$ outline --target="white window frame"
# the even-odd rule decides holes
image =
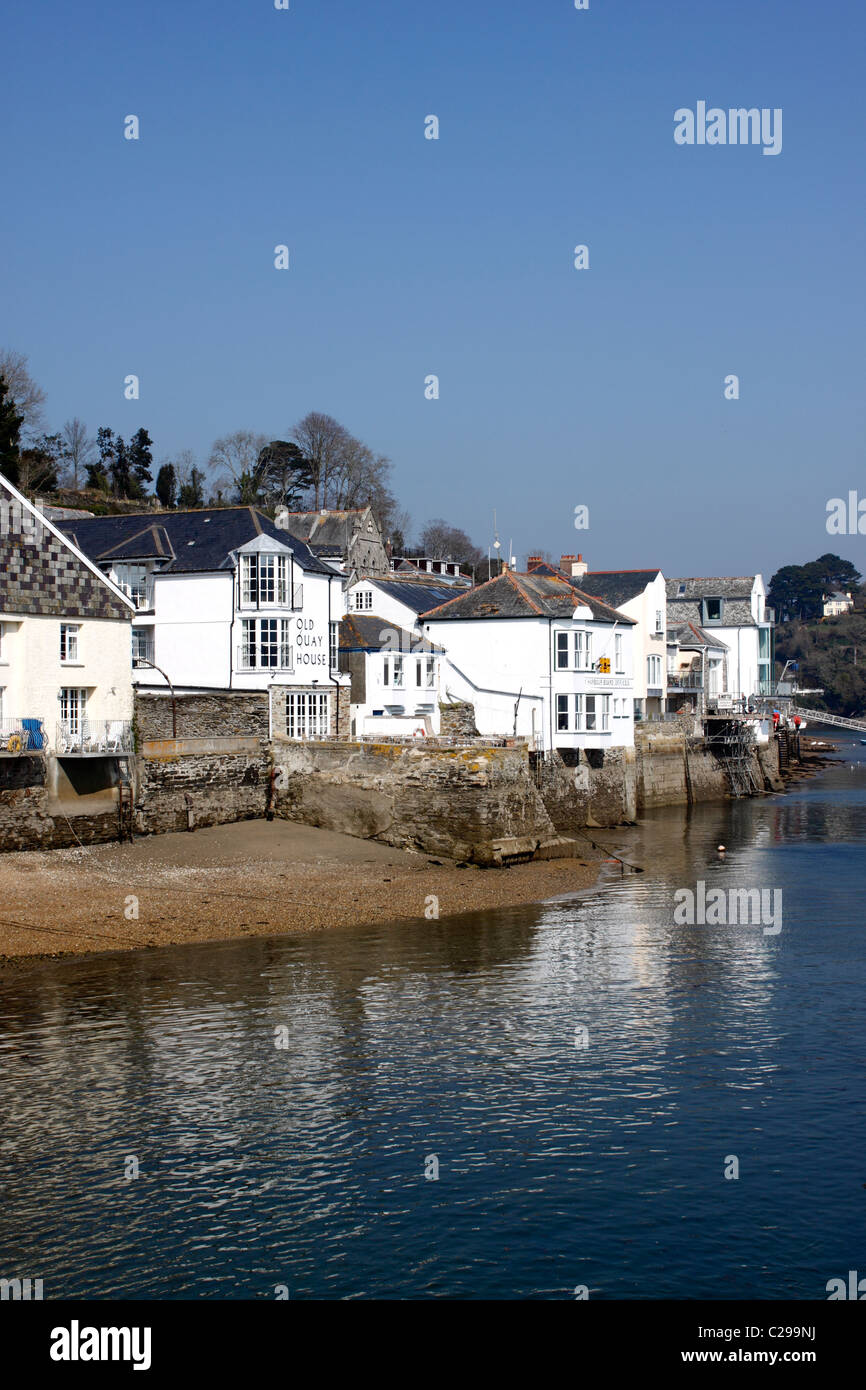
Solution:
[[[245,607],[256,607],[289,608],[289,568],[287,555],[270,552],[240,555],[240,606]]]
[[[273,670],[293,671],[293,650],[291,644],[289,619],[274,617],[260,618],[243,618],[241,632],[241,660],[240,669],[244,671]]]
[[[328,691],[288,691],[286,695],[286,736],[294,740],[327,738],[330,733],[330,695]]]
[[[147,564],[139,562],[121,562],[115,564],[114,569],[117,585],[135,605],[137,611],[147,610],[150,606],[149,595],[151,584],[150,568]]]
[[[354,599],[353,610],[357,611],[372,610],[372,600],[373,596],[371,590],[364,591],[360,590],[356,590],[354,594]]]
[[[79,643],[80,624],[60,623],[60,658],[61,664],[80,664]]]
[[[623,653],[623,638],[621,633],[614,633],[614,646],[615,658],[614,662],[616,674],[624,674]]]
[[[329,624],[329,654],[330,670],[334,672],[339,670],[339,622],[331,621]]]
[[[87,688],[71,687],[62,687],[59,694],[60,714],[60,721],[66,728],[70,735],[78,737],[82,732],[82,726],[85,720],[87,697]]]

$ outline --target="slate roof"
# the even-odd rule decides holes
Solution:
[[[305,571],[333,575],[334,571],[317,558],[307,545],[275,526],[272,520],[254,506],[101,517],[60,521],[55,523],[92,561],[103,564],[116,560],[165,560],[158,573],[198,573],[228,569],[230,552],[259,535],[267,535],[291,549],[297,564]]]
[[[668,629],[668,641],[677,643],[681,648],[690,649],[694,647],[727,649],[727,644],[720,639],[717,634],[709,633],[693,622],[686,622],[674,630]]]
[[[654,581],[660,572],[658,568],[615,571],[602,571],[588,572],[581,577],[571,576],[564,571],[546,562],[534,566],[530,573],[564,578],[573,587],[597,598],[614,608],[633,599],[643,593],[648,584]]]
[[[300,512],[287,512],[284,517],[289,535],[308,542],[314,549],[327,548],[332,552],[342,554],[348,542],[361,527],[361,523],[367,515],[369,508]],[[371,531],[364,525],[363,532],[378,540],[379,533],[375,523]]]
[[[571,618],[578,603],[587,606],[595,620],[631,626],[635,625],[634,620],[582,590],[563,576],[542,574],[535,570],[527,574],[518,574],[506,569],[501,575],[455,597],[424,614],[424,621],[446,621],[462,619],[519,618]]]
[[[418,614],[426,612],[444,602],[446,596],[453,596],[455,587],[452,583],[436,582],[432,577],[416,579],[405,577],[396,578],[374,577],[364,577],[362,582],[373,584],[384,593],[406,606]]]
[[[381,651],[387,647],[388,634],[398,633],[400,652],[411,655],[442,652],[443,648],[401,628],[395,628],[383,618],[373,614],[352,614],[340,620],[339,647],[341,651]],[[392,634],[390,640],[393,644],[394,638]]]
[[[667,600],[677,600],[692,601],[706,597],[718,597],[732,599],[750,599],[755,579],[755,575],[730,577],[684,577],[666,580]],[[680,595],[679,590],[680,585],[685,585],[685,592]]]

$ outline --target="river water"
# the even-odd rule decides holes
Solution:
[[[645,873],[624,875],[608,865],[600,892],[542,906],[367,928],[39,964],[9,974],[0,987],[0,1276],[44,1279],[44,1298],[572,1298],[584,1287],[591,1298],[826,1298],[826,1281],[866,1267],[866,1050],[863,1024],[866,749],[853,738],[839,745],[846,759],[789,795],[652,814],[636,829],[598,834]],[[677,925],[674,893],[697,886],[781,889],[782,924]]]

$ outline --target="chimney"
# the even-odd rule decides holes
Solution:
[[[534,555],[529,555],[527,563],[527,572],[531,572],[543,563],[544,563],[542,556]]]
[[[588,570],[588,566],[583,560],[582,554],[578,554],[576,561],[572,559],[571,563],[570,572],[572,577],[579,579],[585,576]]]
[[[560,561],[560,569],[567,575],[571,576],[572,572],[572,567],[576,557],[572,554],[567,555],[563,554]]]

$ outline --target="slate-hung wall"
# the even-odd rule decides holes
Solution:
[[[100,618],[130,622],[130,611],[117,596],[45,527],[36,522],[14,531],[9,528],[8,515],[15,508],[4,507],[0,523],[0,612],[11,614],[54,616],[61,618]]]

